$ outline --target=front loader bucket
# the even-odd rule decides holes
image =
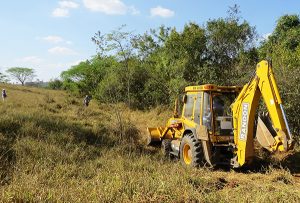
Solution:
[[[276,141],[275,140],[267,126],[265,124],[259,116],[258,118],[257,129],[256,133],[256,137],[258,141],[261,145],[261,146],[270,151],[272,151],[272,147]]]
[[[154,145],[159,144],[161,143],[161,139],[163,131],[164,131],[165,127],[157,127],[155,128],[147,128],[147,130],[149,134],[148,133],[147,145]]]

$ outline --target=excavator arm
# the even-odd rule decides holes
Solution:
[[[232,105],[232,113],[233,117],[235,157],[232,160],[233,167],[239,167],[252,161],[254,154],[254,130],[255,114],[261,97],[262,97],[270,116],[274,128],[272,134],[259,117],[258,120],[258,124],[256,136],[259,141],[264,147],[270,151],[286,151],[292,148],[293,140],[288,125],[282,105],[282,103],[271,65],[268,61],[262,60],[257,66],[256,72],[248,84],[245,85],[233,104]]]

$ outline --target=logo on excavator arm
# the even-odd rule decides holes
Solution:
[[[249,103],[242,103],[242,107],[241,122],[240,139],[241,140],[246,140],[247,135],[248,121],[248,115]]]

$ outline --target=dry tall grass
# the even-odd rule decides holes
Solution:
[[[0,103],[0,198],[2,202],[38,202],[42,201],[67,202],[210,202],[300,202],[300,184],[298,180],[293,174],[300,172],[299,159],[298,151],[284,161],[273,166],[267,165],[259,171],[237,171],[220,169],[216,170],[187,168],[182,167],[178,162],[169,161],[164,159],[157,149],[143,146],[143,137],[147,126],[162,125],[171,112],[161,107],[148,112],[131,111],[122,105],[98,105],[93,100],[88,108],[83,108],[82,101],[70,96],[65,92],[14,86],[2,86],[7,89],[8,97],[4,103]],[[117,110],[121,115],[121,123],[115,114]],[[278,167],[282,163],[282,168]]]

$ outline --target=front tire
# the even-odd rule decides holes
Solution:
[[[199,167],[199,166],[203,165],[204,161],[204,157],[201,143],[198,141],[192,133],[185,135],[182,139],[180,146],[180,159],[183,165],[195,167]]]

